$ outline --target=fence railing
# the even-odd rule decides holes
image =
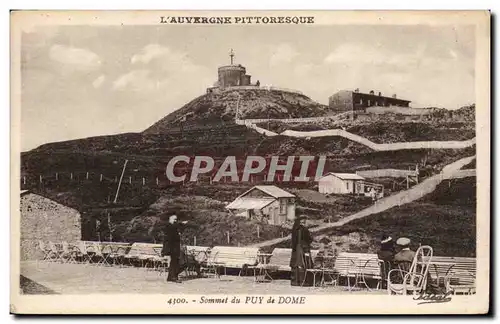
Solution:
[[[111,176],[106,176],[101,173],[90,173],[57,172],[52,174],[26,175],[20,178],[21,189],[28,189],[37,186],[46,186],[69,185],[73,184],[78,185],[86,184],[90,185],[93,184],[97,185],[101,184],[106,185],[118,185],[120,179],[119,175]],[[167,186],[176,186],[185,185],[190,183],[197,184],[230,183],[235,183],[231,176],[223,176],[218,181],[214,181],[215,175],[199,175],[195,181],[191,181],[189,172],[187,172],[184,181],[176,182],[169,180],[165,175],[156,177],[152,176],[136,176],[124,175],[122,182],[122,186],[146,187],[152,188],[157,187],[161,188]],[[246,183],[255,184],[274,183],[289,182],[284,180],[284,175],[277,173],[271,181],[268,180],[267,170],[265,173],[255,174],[250,174]],[[238,183],[242,183],[242,174],[238,174]],[[314,182],[314,177],[309,177],[309,182]]]

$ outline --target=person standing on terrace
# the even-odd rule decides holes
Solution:
[[[291,286],[312,286],[312,282],[311,278],[306,278],[306,269],[311,269],[313,266],[313,261],[311,257],[311,244],[313,240],[309,231],[306,227],[306,216],[302,215],[297,217],[292,228],[292,253],[290,262],[291,272]]]
[[[181,283],[178,277],[180,270],[181,243],[180,236],[180,232],[187,223],[187,220],[180,223],[178,221],[177,215],[174,214],[169,216],[169,222],[165,228],[164,237],[164,241],[162,251],[162,256],[170,256],[170,262],[168,274],[167,281]]]

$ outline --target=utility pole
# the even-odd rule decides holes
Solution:
[[[118,202],[117,201],[118,196],[120,188],[124,174],[126,166],[128,162],[128,160],[125,160],[125,161],[122,172],[115,196],[113,204],[114,203]]]
[[[109,228],[109,241],[112,242],[112,234],[111,219],[110,214],[111,213],[107,212],[108,230]]]

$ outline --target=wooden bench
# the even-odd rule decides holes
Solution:
[[[163,244],[141,243],[133,243],[128,253],[125,255],[125,259],[129,261],[129,265],[133,261],[140,261],[142,268],[146,266],[152,261],[158,260],[159,256],[155,249],[161,249]]]
[[[448,292],[454,293],[467,293],[469,294],[475,292],[476,278],[476,258],[460,257],[453,257],[433,256],[431,260],[431,264],[429,268],[429,275],[432,281],[436,281],[439,286],[443,280]]]
[[[369,290],[369,287],[365,280],[367,278],[377,280],[377,287],[379,289],[382,279],[379,260],[377,254],[357,253],[352,253],[344,252],[339,254],[335,261],[335,271],[342,277],[346,277],[348,281],[348,286],[350,290],[350,278],[355,278],[355,284],[363,283]]]
[[[290,264],[292,249],[286,248],[275,248],[272,253],[267,263],[261,264],[261,266],[269,271],[284,271],[291,272]]]
[[[210,270],[215,270],[215,275],[219,276],[217,268],[224,268],[224,274],[227,274],[227,268],[235,268],[240,269],[239,275],[244,268],[245,268],[257,265],[258,261],[258,254],[259,250],[258,248],[240,247],[216,246],[211,249],[206,263],[204,267]]]

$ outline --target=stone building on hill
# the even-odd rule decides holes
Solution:
[[[215,83],[213,87],[207,89],[207,93],[221,90],[226,88],[243,86],[250,87],[252,86],[258,88],[260,84],[258,80],[256,84],[251,84],[251,76],[246,73],[246,68],[240,64],[234,64],[234,53],[231,49],[230,56],[230,65],[226,65],[218,67],[218,79]]]
[[[329,97],[329,106],[331,110],[337,113],[352,111],[364,110],[369,107],[379,106],[380,107],[389,107],[393,106],[400,107],[409,107],[411,101],[397,98],[395,94],[390,97],[383,96],[380,92],[377,95],[373,90],[368,93],[362,93],[357,89],[353,91],[343,90],[338,92]]]
[[[33,259],[36,255],[36,249],[38,241],[59,243],[64,241],[73,242],[81,240],[81,214],[76,210],[58,203],[52,200],[30,192],[26,190],[22,190],[20,200],[20,220],[21,260]]]

